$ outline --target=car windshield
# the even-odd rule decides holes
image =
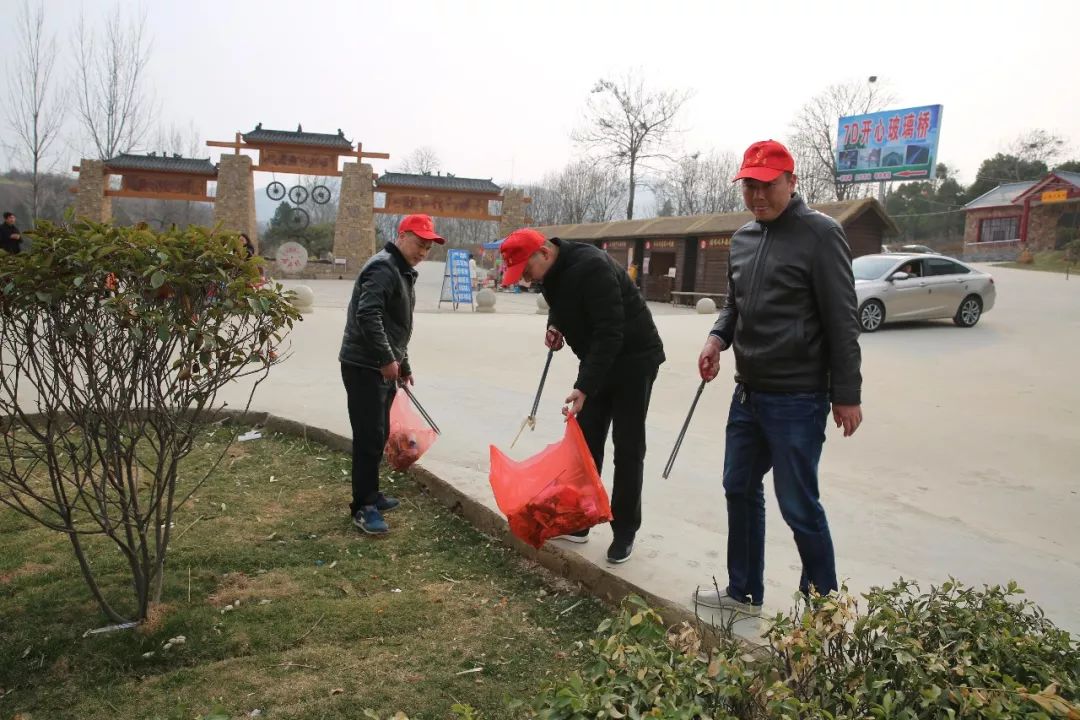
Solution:
[[[855,280],[873,280],[879,278],[895,265],[899,261],[895,258],[875,256],[864,256],[855,259],[852,264],[854,276]]]

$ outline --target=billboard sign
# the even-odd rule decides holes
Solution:
[[[939,136],[943,109],[941,105],[932,105],[843,117],[838,122],[836,182],[849,183],[933,179],[937,161]]]

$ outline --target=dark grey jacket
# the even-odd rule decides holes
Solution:
[[[12,239],[12,234],[21,234],[17,227],[0,220],[0,250],[14,254],[19,253],[21,249],[22,241],[18,239]]]
[[[558,257],[543,279],[542,292],[550,307],[548,322],[562,333],[566,342],[580,361],[579,372],[574,386],[590,398],[603,387],[637,373],[652,373],[665,359],[663,345],[650,312],[639,290],[631,281],[625,269],[621,268],[608,253],[594,246],[555,238],[551,241],[559,247]]]
[[[345,331],[339,357],[341,363],[377,370],[395,360],[401,362],[401,375],[411,375],[408,359],[408,345],[412,332],[417,272],[407,263],[397,247],[391,243],[365,263],[356,281],[348,308]]]
[[[734,234],[731,244],[728,295],[711,333],[735,350],[737,380],[750,389],[766,392],[810,392],[828,390],[834,404],[859,405],[861,389],[859,328],[850,251],[843,229],[835,220],[809,208],[797,194],[774,222],[749,222]]]

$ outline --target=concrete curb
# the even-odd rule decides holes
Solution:
[[[691,611],[656,595],[574,553],[565,551],[554,544],[547,544],[538,551],[511,534],[506,520],[502,515],[470,497],[427,470],[414,466],[409,472],[430,495],[451,511],[465,519],[476,528],[565,579],[578,583],[593,595],[610,604],[617,605],[627,596],[633,594],[640,596],[661,616],[668,627],[686,622],[695,627],[705,623]],[[226,419],[235,422],[260,426],[270,431],[320,443],[340,452],[351,453],[351,440],[333,432],[268,413],[224,409],[211,413],[214,420]]]

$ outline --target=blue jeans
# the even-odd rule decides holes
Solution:
[[[799,589],[806,594],[812,587],[823,595],[837,589],[834,550],[825,513],[819,499],[818,468],[830,406],[827,393],[766,393],[749,391],[740,384],[736,386],[728,417],[723,481],[728,511],[728,592],[732,597],[757,604],[762,603],[764,588],[765,502],[763,484],[764,475],[772,468],[775,491],[782,516],[792,531],[803,564]]]

